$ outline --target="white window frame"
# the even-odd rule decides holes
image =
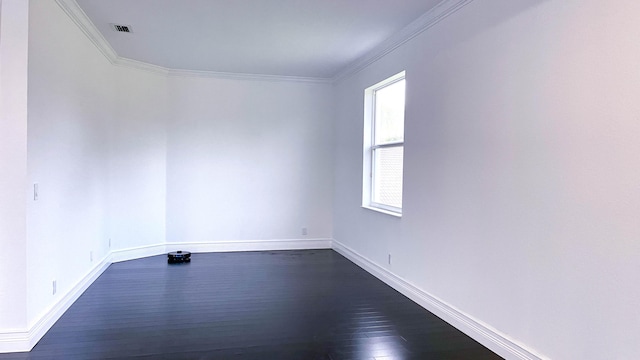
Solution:
[[[375,161],[375,150],[383,148],[400,147],[404,148],[404,141],[398,142],[379,144],[375,144],[375,106],[376,92],[390,85],[406,79],[405,71],[401,72],[365,89],[364,100],[364,123],[363,156],[363,183],[362,206],[368,209],[399,217],[402,217],[402,208],[392,206],[373,201],[374,191],[374,177],[375,171],[374,167]]]

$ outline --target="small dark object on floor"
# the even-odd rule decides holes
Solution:
[[[175,263],[190,262],[190,259],[191,253],[187,251],[178,251],[176,252],[172,252],[168,253],[168,263]]]

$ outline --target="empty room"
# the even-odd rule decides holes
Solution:
[[[0,251],[0,359],[556,359],[640,359],[640,79],[640,0],[621,0],[0,0]],[[167,258],[178,251],[191,258]]]

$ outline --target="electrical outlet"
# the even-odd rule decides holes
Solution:
[[[308,229],[305,227],[303,227],[302,230],[302,235],[308,235]]]
[[[33,200],[36,201],[38,200],[39,196],[39,185],[38,183],[34,183],[33,186]]]
[[[52,294],[55,295],[57,291],[57,281],[55,280],[53,280],[52,285]]]
[[[391,262],[391,254],[388,254],[388,263],[390,266]]]
[[[111,238],[108,239],[108,245],[110,249],[111,247]]]
[[[90,260],[92,263],[93,259],[93,253],[94,252],[90,251]]]

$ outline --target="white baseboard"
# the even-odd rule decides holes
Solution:
[[[142,258],[146,257],[159,255],[164,254],[167,252],[165,244],[156,244],[154,245],[150,245],[117,250],[112,251],[111,256],[111,262],[114,263]]]
[[[137,259],[152,256],[161,255],[173,251],[182,250],[194,253],[221,252],[258,251],[285,250],[316,249],[331,249],[331,239],[288,239],[286,240],[252,240],[230,241],[204,242],[175,242],[156,245],[151,245],[118,250],[112,252],[111,260],[113,263]]]
[[[337,241],[333,240],[332,244],[333,249],[368,272],[409,298],[427,310],[431,312],[499,355],[507,359],[530,360],[541,360],[545,358],[537,354],[498,331],[419,288]]]
[[[23,330],[4,332],[0,333],[0,353],[13,352],[21,352],[30,351],[54,324],[84,292],[108,267],[111,263],[108,255],[90,271],[69,291],[58,301],[41,317],[27,330]]]
[[[31,350],[30,341],[30,336],[29,331],[16,329],[17,330],[6,330],[0,333],[0,353],[15,352],[22,352]]]
[[[175,251],[180,250],[189,251],[193,253],[220,252],[257,251],[292,250],[315,249],[331,249],[332,239],[289,239],[287,240],[254,240],[232,241],[206,242],[178,242],[166,243],[167,251]]]

